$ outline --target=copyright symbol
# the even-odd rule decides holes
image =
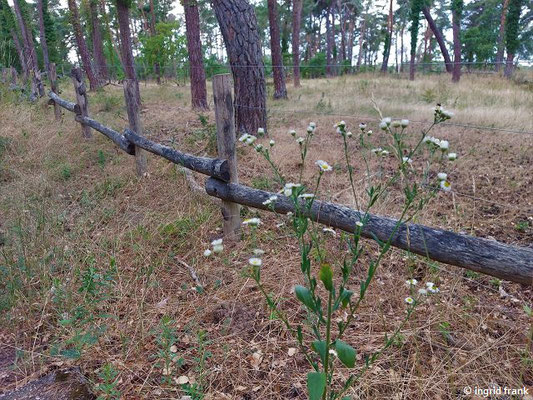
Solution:
[[[463,390],[464,394],[468,395],[472,393],[472,388],[469,386],[467,386],[463,388]]]

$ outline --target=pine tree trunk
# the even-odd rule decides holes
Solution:
[[[101,83],[102,84],[109,79],[109,73],[107,64],[106,59],[104,54],[103,45],[102,32],[98,14],[97,0],[90,0],[90,12],[91,24],[93,47],[93,53],[95,61],[95,68],[96,74]]]
[[[34,45],[32,33],[28,26],[28,23],[24,20],[19,2],[20,0],[14,0],[14,7],[16,16],[23,39],[25,57],[28,73],[33,72],[32,77],[34,86],[40,97],[44,96],[44,88],[41,82],[37,81],[37,77],[40,76],[39,69],[35,47]]]
[[[123,2],[126,0],[116,0],[117,17],[118,21],[122,56],[122,61],[126,79],[135,81],[136,98],[139,103],[139,107],[141,101],[139,85],[135,69],[134,59],[132,49],[132,42],[131,38],[129,10],[126,3]]]
[[[361,26],[359,41],[359,51],[358,58],[356,66],[356,70],[359,71],[362,60],[363,53],[364,49],[364,45],[366,28],[366,19],[364,16],[363,19]]]
[[[14,29],[11,29],[10,32],[16,49],[18,54],[21,65],[24,80],[27,80],[29,76],[28,64],[23,48],[21,44],[18,36]]]
[[[334,26],[331,22],[332,12],[332,6],[333,0],[329,0],[330,3],[327,9],[326,20],[326,75],[329,77],[333,75],[333,70],[332,66],[333,62]]]
[[[388,64],[392,42],[393,24],[393,0],[390,0],[389,5],[388,26],[387,37],[385,43],[384,56],[381,71],[382,73],[386,73],[388,69]]]
[[[497,46],[496,64],[495,68],[499,72],[504,60],[504,39],[505,31],[506,17],[507,9],[509,4],[509,0],[504,0],[503,2],[501,15],[500,22],[499,32]]]
[[[445,64],[447,73],[452,73],[452,63],[449,54],[448,50],[447,50],[444,38],[441,32],[438,28],[435,22],[431,16],[430,11],[428,7],[422,7],[422,11],[439,45]]]
[[[348,27],[347,51],[347,58],[349,61],[349,65],[352,66],[353,52],[354,43],[355,35],[354,33],[355,29],[355,20],[353,16],[350,19]]]
[[[293,63],[293,82],[295,87],[300,87],[300,38],[301,16],[302,10],[303,0],[293,0],[293,12],[292,29],[293,27],[292,36],[292,41]]]
[[[268,8],[270,35],[271,52],[274,83],[274,99],[287,99],[287,93],[285,81],[282,55],[280,41],[280,31],[278,21],[277,0],[267,0]]]
[[[206,82],[205,72],[204,68],[200,35],[200,20],[197,2],[194,0],[182,0],[182,4],[184,8],[185,16],[186,28],[187,46],[189,61],[192,105],[193,109],[208,110]]]
[[[514,54],[508,52],[506,62],[504,73],[504,75],[506,78],[510,78],[512,75],[514,68],[513,62],[514,58]]]
[[[40,39],[41,46],[45,68],[48,74],[50,74],[50,63],[47,43],[46,40],[45,29],[43,9],[43,0],[37,0],[37,7],[39,19],[39,23]]]
[[[256,133],[258,128],[266,128],[266,93],[264,69],[261,50],[261,46],[256,17],[252,6],[245,0],[212,0],[212,4],[223,36],[233,74],[237,133]]]
[[[452,82],[459,82],[461,74],[461,51],[460,28],[460,14],[457,12],[452,10],[453,37],[454,45],[454,62],[453,67]]]
[[[403,72],[404,70],[404,61],[405,63],[404,56],[404,40],[405,28],[403,25],[402,28],[400,36],[401,47],[400,52],[400,72]]]
[[[99,81],[94,74],[93,69],[91,63],[91,59],[89,51],[85,40],[80,22],[80,18],[77,5],[75,0],[68,0],[68,7],[70,11],[70,17],[71,23],[73,27],[75,39],[77,44],[80,56],[83,64],[83,68],[86,74],[89,81],[90,90],[95,90],[101,86]]]

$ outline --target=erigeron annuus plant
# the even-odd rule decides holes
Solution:
[[[243,223],[250,229],[253,254],[249,259],[247,273],[256,283],[273,315],[277,317],[297,342],[301,351],[313,370],[307,377],[307,385],[310,399],[350,399],[345,394],[386,349],[395,343],[403,327],[417,307],[427,296],[438,293],[439,289],[431,282],[418,290],[418,282],[413,278],[406,280],[405,319],[385,339],[381,349],[365,356],[360,367],[343,381],[335,371],[340,365],[353,370],[356,365],[356,349],[344,340],[347,332],[368,292],[378,267],[390,248],[392,240],[401,225],[410,221],[443,187],[443,181],[450,187],[447,174],[442,171],[444,163],[458,157],[447,154],[450,144],[426,140],[432,127],[450,118],[451,114],[437,106],[433,125],[416,137],[408,134],[409,121],[382,117],[379,127],[384,131],[385,137],[377,147],[372,133],[363,122],[359,127],[359,141],[353,141],[353,136],[343,120],[333,127],[343,140],[344,159],[352,192],[359,214],[351,235],[338,235],[348,250],[340,262],[331,260],[323,244],[325,235],[338,238],[333,228],[320,229],[309,217],[323,178],[333,170],[326,161],[318,160],[316,177],[310,191],[302,180],[305,163],[311,139],[316,133],[316,125],[309,125],[306,136],[296,139],[300,150],[301,166],[299,183],[287,182],[271,158],[271,148],[250,143],[269,163],[281,187],[281,191],[263,202],[274,212],[281,195],[289,199],[293,207],[289,221],[300,249],[302,284],[294,286],[294,294],[307,312],[307,318],[300,322],[291,320],[281,307],[282,302],[266,289],[261,279],[263,251],[257,249],[257,230],[261,229],[260,221],[247,220]],[[382,241],[369,230],[370,210],[393,186],[402,188],[403,203],[399,218],[390,236]],[[361,154],[365,167],[356,171],[365,173],[365,194],[358,196],[351,159],[354,145]],[[389,176],[371,173],[371,156],[378,153],[380,158],[393,158],[398,166]],[[365,277],[355,277],[354,269],[361,261],[364,253],[368,258]],[[370,242],[362,240],[363,235],[373,237],[379,248],[377,256],[366,250]],[[359,280],[359,289],[356,293],[354,280]],[[431,167],[439,163],[438,174]],[[297,138],[296,131],[289,131],[290,135]],[[240,141],[247,143],[247,137]]]

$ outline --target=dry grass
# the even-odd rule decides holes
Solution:
[[[248,241],[227,246],[222,258],[204,260],[201,255],[208,242],[220,235],[220,212],[211,202],[190,193],[185,180],[172,164],[149,157],[150,178],[138,180],[133,173],[133,160],[118,151],[101,135],[88,142],[81,141],[79,128],[68,114],[60,125],[43,105],[13,104],[3,100],[0,111],[0,230],[5,242],[0,248],[0,308],[2,312],[0,334],[5,347],[17,350],[17,364],[8,377],[0,375],[1,389],[8,389],[59,365],[78,364],[95,384],[102,383],[102,366],[109,362],[119,374],[117,387],[125,398],[179,398],[183,392],[177,384],[161,384],[162,370],[156,363],[163,316],[171,318],[177,337],[178,354],[185,362],[172,373],[205,380],[205,398],[252,399],[305,398],[305,375],[309,369],[300,353],[290,356],[286,352],[295,345],[276,320],[271,320],[255,285],[240,275],[250,250]],[[532,289],[496,280],[394,251],[383,265],[348,339],[362,356],[378,349],[384,338],[401,320],[404,307],[403,281],[409,276],[437,282],[443,291],[415,314],[402,334],[402,341],[388,351],[352,390],[353,399],[460,399],[463,386],[489,387],[492,383],[510,387],[533,386],[532,355],[528,353],[527,332],[531,324],[521,306],[532,303]],[[370,76],[304,81],[302,89],[290,90],[291,101],[270,103],[270,136],[276,140],[275,157],[287,175],[296,175],[295,144],[286,132],[290,127],[303,131],[310,119],[318,123],[319,132],[312,145],[309,161],[319,158],[342,165],[341,143],[331,127],[340,114],[353,127],[365,116],[376,118],[369,99],[372,95],[384,113],[419,120],[431,120],[431,107],[437,100],[456,112],[456,122],[532,131],[533,92],[496,78],[466,76],[459,85],[451,85],[445,76],[410,81]],[[533,244],[533,135],[518,135],[448,126],[436,129],[435,135],[449,140],[461,157],[448,172],[457,192],[477,197],[440,195],[418,219],[422,223],[527,246]],[[169,142],[196,154],[213,154],[212,126],[204,126],[190,109],[188,87],[142,85],[145,128],[153,139]],[[263,275],[268,289],[280,296],[282,306],[294,320],[303,316],[290,291],[300,281],[298,251],[288,229],[274,227],[278,220],[272,215],[259,213],[266,224],[259,237],[265,251]],[[93,117],[120,130],[126,124],[120,87],[108,86],[103,93],[91,95],[90,108]],[[268,169],[251,150],[239,150],[240,180],[255,187],[276,189]],[[345,172],[339,167],[324,183],[321,196],[351,205]],[[197,332],[206,331],[205,349],[211,353],[201,372],[197,363],[202,349],[197,342]],[[389,216],[397,212],[397,199],[393,193],[376,211]],[[199,293],[182,261],[196,269],[205,287]],[[335,240],[326,239],[332,263],[345,251]],[[354,275],[354,285],[365,273],[362,265]],[[55,354],[59,351],[71,356],[79,349],[78,360]],[[263,353],[261,364],[254,363],[253,353]],[[312,168],[308,168],[305,180],[312,180]],[[72,96],[66,84],[64,97]],[[248,215],[256,215],[255,210],[243,210]],[[205,115],[214,121],[212,110]]]

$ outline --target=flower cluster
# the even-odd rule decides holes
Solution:
[[[436,285],[432,282],[427,281],[425,285],[425,288],[422,288],[418,289],[418,294],[422,296],[422,295],[435,294],[440,292],[439,288],[435,286]],[[417,279],[412,278],[405,281],[406,285],[412,290],[418,283]],[[404,299],[405,302],[410,305],[414,304],[416,300],[410,296]]]
[[[290,182],[285,184],[283,190],[282,188],[282,192],[285,196],[290,197],[293,193],[294,189],[298,188],[302,186],[301,184],[294,183],[290,183]]]
[[[223,251],[223,239],[221,238],[219,239],[217,239],[211,242],[212,249],[206,249],[203,254],[206,257],[208,257],[212,255],[212,253],[219,253]]]
[[[272,205],[278,198],[278,196],[274,195],[272,196],[271,196],[261,204],[265,205]]]
[[[390,154],[391,153],[387,150],[383,149],[380,147],[376,148],[371,149],[371,152],[378,156],[382,156],[384,157]]]
[[[260,226],[261,222],[260,218],[254,217],[255,218],[250,218],[243,221],[242,224],[244,225],[248,225],[254,227]]]
[[[434,110],[434,119],[436,123],[443,122],[447,120],[452,118],[454,114],[451,112],[445,109],[439,104],[438,103]]]
[[[239,139],[239,141],[251,146],[257,139],[257,137],[249,134],[248,133],[244,133]]]
[[[345,121],[341,121],[333,125],[333,128],[336,129],[336,132],[341,135],[349,138],[353,136],[352,132],[351,131],[347,131]]]
[[[437,138],[430,136],[425,136],[423,140],[423,142],[427,144],[429,146],[435,149],[439,149],[443,152],[446,152],[449,148],[449,142],[446,140],[441,140]]]

